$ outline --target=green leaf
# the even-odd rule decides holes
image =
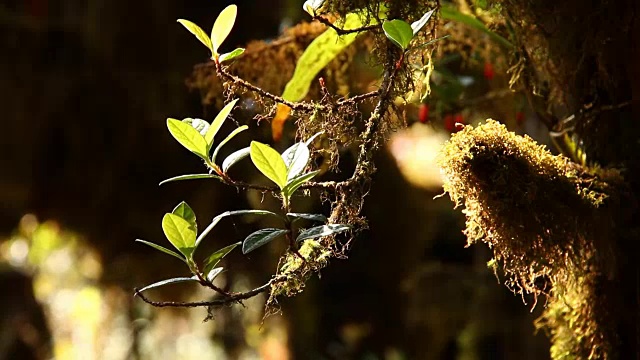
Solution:
[[[287,168],[284,161],[278,152],[267,145],[253,140],[250,145],[250,154],[252,161],[261,173],[278,185],[282,190],[287,182]]]
[[[303,231],[297,236],[296,242],[300,242],[309,239],[313,239],[334,234],[346,231],[352,228],[348,225],[340,224],[329,224],[310,228]]]
[[[266,228],[264,229],[258,230],[246,237],[243,243],[242,250],[243,254],[246,254],[268,243],[278,237],[289,232],[289,230],[280,229],[274,228]]]
[[[322,214],[301,213],[289,213],[285,214],[289,217],[292,217],[296,219],[294,221],[298,219],[303,219],[313,221],[323,222],[327,222],[329,220]]]
[[[413,37],[413,30],[409,24],[402,20],[396,19],[397,20],[385,21],[382,26],[385,33],[386,37],[399,47],[405,51]]]
[[[316,16],[316,11],[321,7],[324,2],[324,0],[307,0],[303,5],[303,10],[312,16]]]
[[[237,48],[232,51],[221,55],[220,54],[219,62],[221,62],[228,61],[240,56],[241,55],[245,52],[245,48]]]
[[[282,153],[281,157],[282,157],[285,163],[287,170],[287,182],[299,175],[303,171],[306,166],[308,162],[310,157],[310,153],[306,143],[302,142],[298,142],[290,147]]]
[[[212,156],[212,162],[215,163],[217,155],[220,149],[228,142],[239,133],[248,129],[248,128],[247,124],[237,128],[230,133],[225,139],[221,141],[214,151],[213,155]]]
[[[414,36],[424,27],[432,15],[434,13],[435,9],[433,9],[424,14],[420,19],[414,22],[410,25]]]
[[[229,169],[232,166],[237,162],[249,155],[250,151],[250,147],[247,147],[236,151],[231,154],[223,161],[222,166],[222,170],[225,174]]]
[[[334,29],[328,29],[313,40],[305,50],[298,60],[292,77],[287,84],[282,95],[284,99],[294,102],[302,100],[307,94],[311,84],[319,72],[341,52],[355,40],[357,33],[353,33],[341,36],[339,36]],[[346,15],[343,29],[351,29],[358,28],[363,26],[358,15],[354,13],[350,13]]]
[[[217,268],[214,268],[212,269],[208,272],[207,273],[206,277],[209,282],[213,282],[218,275],[222,273],[224,269],[221,267]]]
[[[164,280],[154,283],[144,287],[143,288],[138,290],[140,293],[151,289],[166,285],[184,282],[199,282],[199,278],[198,280],[196,276],[192,277],[181,277]]]
[[[175,257],[186,263],[186,261],[184,257],[175,252],[157,244],[140,239],[137,239],[134,241],[142,243],[160,251]]]
[[[183,146],[203,159],[208,160],[207,151],[207,145],[203,136],[194,128],[189,124],[176,119],[169,118],[167,121],[167,126],[172,136]]]
[[[172,213],[184,219],[191,225],[197,230],[196,216],[191,207],[187,203],[183,201],[176,206],[172,211]]]
[[[211,34],[212,50],[214,57],[218,55],[219,48],[229,34],[233,27],[236,19],[237,13],[237,6],[233,4],[226,7],[219,15],[215,21],[212,30]]]
[[[182,25],[189,31],[202,43],[213,53],[213,49],[212,42],[208,35],[197,25],[190,21],[182,19],[176,20]]]
[[[443,4],[440,9],[440,14],[443,19],[455,21],[462,23],[472,28],[482,31],[495,41],[495,42],[508,49],[514,48],[513,44],[503,37],[492,31],[485,26],[481,21],[474,17],[460,12],[452,6],[447,5]]]
[[[209,256],[204,262],[203,269],[204,273],[208,273],[217,266],[221,259],[225,257],[229,253],[243,242],[237,242],[237,243],[227,246],[216,251]]]
[[[302,174],[295,178],[290,180],[282,191],[284,195],[289,197],[301,186],[306,182],[310,180],[318,174],[321,170],[317,170],[304,174]]]
[[[194,250],[196,239],[196,230],[188,221],[177,215],[168,213],[163,218],[162,223],[162,227],[165,235],[170,242],[183,254],[188,258],[190,257]]]
[[[216,216],[203,232],[199,235],[196,241],[195,247],[197,247],[201,242],[216,225],[219,221],[225,217],[237,215],[253,214],[256,215],[271,215],[279,218],[285,221],[281,216],[273,212],[265,210],[237,210],[235,211],[227,211]]]
[[[208,130],[204,135],[205,140],[207,144],[207,149],[209,150],[213,143],[215,135],[216,135],[233,108],[239,99],[234,99],[234,100],[225,105],[217,115],[211,124]]]
[[[185,180],[198,179],[207,179],[211,178],[221,180],[221,177],[217,175],[213,174],[188,174],[186,175],[182,175],[173,177],[165,180],[159,183],[159,185],[162,185],[170,182],[177,181]]]
[[[210,126],[208,122],[202,119],[196,118],[186,118],[181,121],[190,125],[194,128],[203,136],[206,134]]]

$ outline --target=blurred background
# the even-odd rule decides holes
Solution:
[[[155,309],[132,296],[133,288],[170,277],[186,275],[178,261],[133,241],[138,238],[165,243],[160,224],[163,215],[184,199],[193,207],[202,225],[220,211],[274,205],[256,193],[240,193],[212,181],[181,182],[159,187],[158,182],[175,175],[202,171],[202,164],[173,140],[166,129],[166,118],[201,117],[210,121],[222,103],[211,99],[207,85],[194,80],[194,66],[207,61],[207,51],[175,21],[184,17],[209,30],[217,14],[231,1],[191,0],[176,1],[6,0],[0,6],[0,94],[2,114],[0,144],[0,359],[459,359],[548,359],[548,339],[533,326],[541,306],[532,310],[532,301],[512,295],[486,266],[491,252],[484,246],[465,247],[464,218],[447,197],[433,198],[443,191],[434,159],[440,145],[456,130],[455,122],[471,124],[490,116],[545,143],[544,132],[527,109],[525,99],[509,90],[506,62],[482,35],[451,23],[443,23],[440,30],[451,35],[438,52],[431,97],[406,107],[407,129],[393,132],[377,159],[378,169],[363,212],[370,228],[355,240],[348,260],[335,260],[296,297],[279,299],[282,313],[263,319],[264,297],[259,296],[239,305],[218,309],[210,322],[204,309]],[[308,20],[300,0],[235,1],[239,8],[238,21],[226,45],[231,49],[257,39],[268,43],[298,22]],[[221,285],[239,292],[262,284],[274,273],[282,247],[273,246],[248,258],[237,252],[225,259],[226,273],[220,277]],[[269,142],[269,123],[251,120],[256,110],[250,99],[242,99],[234,121],[249,124],[252,130],[234,140],[226,151],[232,151],[254,139]],[[241,240],[257,224],[238,219],[220,226],[210,240],[212,249]],[[151,298],[166,300],[200,300],[212,297],[211,292],[186,284],[149,292]],[[295,61],[287,66],[276,62],[267,65],[282,69],[282,86]],[[240,170],[237,176],[263,182],[255,172]],[[323,210],[320,201],[309,198],[301,206]],[[354,164],[346,148],[343,165],[347,169]],[[483,41],[465,42],[472,35]]]

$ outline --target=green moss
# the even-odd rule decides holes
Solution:
[[[552,354],[554,359],[578,358],[583,359],[608,358],[616,342],[615,332],[608,323],[606,311],[611,306],[598,287],[614,261],[609,243],[603,237],[608,235],[612,223],[608,208],[610,203],[618,200],[613,183],[620,179],[616,171],[591,173],[561,156],[555,156],[530,138],[516,135],[494,120],[487,120],[486,124],[473,128],[469,126],[451,138],[442,151],[440,162],[445,179],[444,188],[456,205],[464,205],[463,213],[467,216],[466,231],[469,244],[480,241],[487,243],[494,251],[494,258],[489,265],[493,268],[499,267],[507,276],[506,285],[518,294],[547,295],[548,307],[539,322],[540,326],[548,330],[553,342]]]

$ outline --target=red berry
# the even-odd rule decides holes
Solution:
[[[420,122],[424,124],[425,123],[428,121],[429,112],[429,108],[427,104],[423,103],[420,106],[419,110],[419,114],[418,117]]]
[[[493,67],[493,66],[490,62],[486,62],[484,65],[484,76],[488,81],[492,80],[495,74]]]
[[[456,114],[456,116],[454,118],[454,133],[463,129],[465,124],[466,124],[462,115],[463,114]]]
[[[444,117],[444,127],[447,131],[451,133],[455,132],[455,121],[453,115],[449,114]]]

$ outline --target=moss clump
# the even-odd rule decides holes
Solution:
[[[475,128],[469,126],[452,137],[443,149],[439,160],[445,179],[444,188],[456,205],[464,205],[463,213],[467,216],[465,233],[469,244],[479,241],[487,243],[494,251],[495,263],[507,276],[506,285],[515,292],[521,294],[547,295],[548,307],[538,324],[549,330],[553,343],[553,355],[555,359],[575,357],[582,359],[609,358],[616,343],[616,336],[608,310],[613,306],[604,287],[614,268],[614,251],[606,237],[610,235],[612,223],[608,210],[610,203],[616,201],[615,186],[609,185],[619,180],[617,172],[591,174],[562,156],[555,156],[528,137],[522,137],[508,131],[504,126],[493,120]]]

